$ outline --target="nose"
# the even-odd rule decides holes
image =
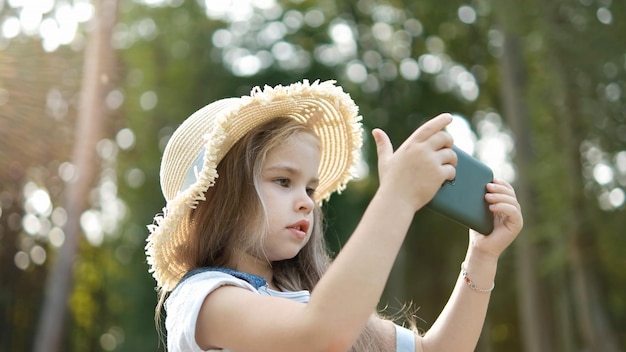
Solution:
[[[298,192],[298,195],[297,199],[295,203],[296,211],[305,213],[306,214],[310,213],[313,209],[315,204],[313,199],[312,198],[307,192],[306,190],[302,190],[301,192]]]

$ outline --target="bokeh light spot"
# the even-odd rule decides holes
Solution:
[[[609,201],[611,205],[615,208],[619,208],[620,207],[624,204],[626,197],[624,190],[620,188],[615,188],[609,192]]]
[[[593,171],[594,179],[601,185],[606,185],[613,181],[614,176],[612,168],[608,165],[604,163],[599,163],[594,167]]]
[[[158,98],[156,93],[153,91],[147,91],[140,95],[140,105],[143,110],[147,111],[151,110],[155,108],[158,102]]]
[[[25,270],[29,267],[30,263],[30,259],[28,254],[23,251],[19,251],[15,254],[14,259],[14,263],[18,269]]]
[[[596,15],[599,21],[604,24],[611,24],[613,20],[613,17],[611,12],[608,8],[602,7],[597,10]]]
[[[462,22],[468,24],[472,24],[476,22],[477,16],[476,12],[473,7],[466,5],[460,6],[457,13],[459,18]]]
[[[50,231],[48,235],[49,240],[51,245],[52,245],[57,248],[61,247],[64,242],[65,238],[65,234],[63,230],[61,228],[57,227],[53,227]]]
[[[124,128],[119,131],[116,135],[116,141],[118,145],[121,149],[126,150],[130,149],[134,146],[135,142],[135,136],[132,130],[128,128]]]
[[[38,245],[36,245],[31,248],[30,253],[30,257],[33,263],[37,265],[41,265],[45,262],[46,258],[46,252],[44,248]]]

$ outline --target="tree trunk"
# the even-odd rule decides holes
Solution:
[[[582,173],[580,146],[584,140],[587,129],[581,124],[585,117],[581,115],[578,106],[579,99],[573,87],[577,86],[570,74],[555,66],[555,71],[560,74],[561,81],[566,90],[564,108],[559,117],[563,120],[562,125],[569,127],[561,129],[565,140],[564,156],[570,177],[566,180],[567,188],[570,193],[569,224],[567,233],[569,266],[572,279],[572,291],[573,305],[580,336],[585,347],[592,352],[620,352],[617,340],[604,306],[601,301],[594,271],[595,266],[592,257],[597,242],[592,234],[596,231],[590,220],[588,200],[584,192],[584,184]]]
[[[501,87],[504,114],[516,141],[516,157],[515,161],[518,171],[518,177],[516,183],[516,192],[524,210],[525,217],[525,228],[514,243],[517,282],[519,297],[520,324],[524,351],[532,352],[552,350],[548,334],[550,330],[547,325],[546,310],[542,308],[538,272],[537,264],[538,255],[534,246],[532,237],[533,218],[533,191],[529,183],[531,169],[535,161],[529,125],[530,118],[528,114],[529,109],[524,98],[526,94],[526,71],[519,43],[519,38],[509,30],[505,29],[505,38],[503,50],[500,59]]]
[[[548,70],[554,72],[559,84],[555,94],[563,102],[555,107],[555,116],[560,127],[557,131],[563,144],[561,147],[566,177],[562,182],[566,197],[567,217],[566,235],[570,282],[570,294],[574,319],[578,326],[577,334],[583,345],[578,347],[593,352],[620,352],[615,334],[600,295],[595,272],[596,267],[593,258],[597,245],[595,234],[597,228],[593,222],[589,207],[589,200],[585,194],[581,160],[580,147],[593,128],[590,115],[586,117],[579,103],[588,95],[577,82],[577,78],[581,75],[595,76],[584,71],[588,67],[583,67],[573,54],[575,48],[584,47],[584,43],[570,44],[573,38],[582,39],[568,34],[574,29],[568,20],[561,17],[563,13],[559,3],[553,3],[538,1],[547,36],[546,55],[549,59]]]
[[[96,150],[96,145],[102,136],[106,107],[104,102],[106,95],[110,90],[115,63],[111,41],[112,31],[116,20],[117,0],[97,0],[95,4],[96,10],[91,22],[92,26],[85,51],[83,73],[74,144],[71,162],[78,170],[78,178],[66,187],[64,204],[69,218],[65,227],[65,240],[56,257],[56,261],[47,278],[44,300],[34,342],[34,352],[56,352],[61,349],[68,309],[68,300],[71,294],[73,285],[73,266],[78,254],[78,245],[80,238],[80,216],[87,209],[89,194],[96,178],[98,166]]]

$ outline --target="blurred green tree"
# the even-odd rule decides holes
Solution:
[[[98,144],[100,172],[90,196],[90,209],[83,213],[80,255],[74,262],[75,282],[69,298],[71,317],[64,335],[63,350],[153,351],[161,348],[151,319],[156,298],[143,253],[145,226],[165,204],[159,191],[158,174],[160,156],[168,136],[185,117],[208,102],[227,96],[247,94],[253,85],[288,83],[302,79],[336,79],[360,106],[366,128],[383,127],[397,146],[419,124],[441,111],[450,111],[467,121],[465,136],[476,155],[492,165],[498,176],[514,180],[525,210],[526,228],[514,248],[503,257],[479,351],[619,351],[626,345],[626,313],[624,261],[624,187],[626,183],[626,107],[624,100],[626,65],[622,46],[626,3],[605,1],[497,2],[488,0],[427,2],[359,0],[342,2],[301,0],[219,2],[166,0],[122,2],[111,42],[119,57],[118,81],[105,98],[110,117]],[[68,164],[78,99],[82,53],[89,28],[80,25],[72,43],[56,44],[45,36],[11,31],[23,7],[1,4],[0,75],[0,238],[0,261],[4,264],[0,278],[0,350],[30,350],[43,290],[43,281],[57,252],[63,190],[72,178],[72,164]],[[466,245],[466,230],[429,211],[419,211],[412,226],[381,303],[390,314],[403,311],[403,302],[413,302],[419,328],[427,329],[447,300]],[[351,233],[377,184],[375,149],[366,134],[364,176],[328,203],[329,241],[336,252]],[[46,193],[52,205],[37,212],[32,199]],[[54,15],[52,9],[42,15],[42,24]]]

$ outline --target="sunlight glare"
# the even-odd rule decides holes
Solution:
[[[31,204],[33,209],[37,215],[42,215],[46,216],[50,214],[52,210],[52,204],[48,192],[42,189],[37,189],[31,196],[27,201],[27,204]]]
[[[468,24],[472,24],[476,22],[477,16],[476,12],[473,7],[472,7],[468,5],[463,5],[458,9],[457,13],[459,18],[462,22]]]
[[[357,61],[353,61],[346,66],[346,70],[345,72],[349,80],[355,83],[364,83],[367,78],[367,70],[361,62]]]
[[[2,36],[5,38],[10,39],[17,37],[21,32],[21,25],[19,19],[15,17],[8,17],[3,23],[1,28],[2,32]]]
[[[330,27],[328,32],[333,41],[335,49],[340,56],[341,60],[346,60],[355,57],[357,50],[357,44],[355,40],[354,34],[350,26],[343,22],[334,22]]]
[[[286,61],[291,59],[295,57],[296,53],[296,48],[290,43],[285,41],[281,41],[274,44],[271,49],[272,54],[277,60],[282,61]]]
[[[141,169],[137,168],[133,168],[126,173],[126,177],[125,178],[128,185],[132,188],[138,188],[142,186],[144,184],[145,180],[145,174]]]
[[[600,208],[606,211],[614,210],[623,206],[626,199],[626,195],[621,188],[615,188],[609,191],[605,189],[598,197],[598,201]]]
[[[94,210],[86,210],[80,217],[80,224],[89,243],[94,246],[98,246],[102,244],[103,240],[104,234],[102,226],[102,217],[100,213]]]
[[[102,159],[107,160],[113,160],[117,157],[118,149],[117,144],[110,140],[105,138],[100,140],[96,145],[96,150],[98,154]]]
[[[418,60],[421,70],[427,73],[434,74],[440,72],[443,66],[442,62],[440,58],[434,55],[430,54],[425,54],[420,56]]]
[[[78,26],[73,9],[70,4],[64,4],[58,6],[55,12],[55,18],[59,25],[59,29],[56,40],[63,45],[71,43],[75,37]]]
[[[250,0],[218,0],[220,1],[212,0],[206,0],[204,1],[207,16],[212,19],[216,19],[227,20],[228,22],[247,21],[253,17],[254,13],[254,7]]]
[[[140,97],[140,104],[141,108],[145,111],[147,111],[151,110],[155,108],[158,102],[158,98],[156,93],[153,91],[147,91],[143,93],[142,93]]]
[[[85,1],[79,2],[75,1],[73,9],[74,18],[80,23],[83,23],[88,21],[93,17],[94,13],[94,6],[90,3]]]
[[[472,130],[470,125],[468,121],[463,117],[459,115],[453,115],[453,121],[446,127],[446,131],[454,138],[454,144],[462,150],[471,155],[474,155],[475,151],[476,136]]]
[[[68,183],[71,183],[77,180],[78,176],[78,170],[72,163],[68,162],[62,162],[58,169],[58,174],[60,178],[64,181]]]
[[[30,253],[30,257],[33,263],[37,265],[41,265],[45,262],[46,258],[46,252],[44,248],[38,245],[36,245],[31,248]]]
[[[602,7],[598,9],[596,14],[599,21],[604,24],[611,24],[613,20],[613,17],[611,12],[608,8],[604,7]]]
[[[114,89],[108,93],[105,99],[106,107],[113,111],[116,110],[121,107],[121,106],[124,101],[125,97],[122,91],[118,89]]]
[[[510,158],[514,152],[514,145],[513,138],[508,132],[503,129],[501,116],[494,112],[479,112],[477,127],[478,134],[480,135],[476,148],[476,152],[477,158],[493,169],[494,177],[503,179],[509,182],[514,182],[516,177],[516,170]]]
[[[613,181],[614,177],[612,168],[608,165],[604,163],[599,163],[594,167],[593,172],[594,178],[598,184],[602,185],[606,185]]]
[[[61,228],[57,227],[53,227],[50,231],[48,235],[49,240],[51,245],[52,245],[57,248],[61,247],[65,240],[65,234],[64,232]]]
[[[36,7],[26,6],[21,9],[20,15],[20,21],[23,33],[27,35],[33,35],[38,32],[39,24],[41,23],[43,15]]]
[[[242,57],[236,59],[232,66],[232,72],[237,76],[243,77],[250,76],[254,75],[260,70],[262,65],[261,62],[257,56],[249,54]]]
[[[58,24],[56,20],[52,18],[45,18],[41,23],[39,27],[39,34],[42,38],[42,43],[43,47],[46,52],[52,52],[56,50],[60,45],[59,39],[60,35],[60,29]]]
[[[19,251],[15,254],[14,259],[14,263],[18,269],[23,270],[25,270],[29,267],[30,263],[29,255],[23,251]]]
[[[55,0],[26,0],[23,5],[23,7],[27,8],[31,7],[37,9],[40,13],[44,14],[49,12],[53,9],[55,4]]]
[[[8,5],[12,8],[16,8],[23,7],[26,1],[27,0],[7,0]]]
[[[372,33],[375,38],[381,41],[386,41],[390,40],[393,34],[393,29],[389,24],[381,22],[376,22],[372,27]]]
[[[41,224],[38,217],[32,214],[25,214],[22,218],[22,228],[27,234],[31,235],[35,235],[39,233],[41,228]]]
[[[284,23],[275,21],[268,24],[263,27],[259,32],[257,37],[259,42],[264,43],[264,45],[270,45],[275,43],[283,39],[287,33],[287,28]]]
[[[307,25],[311,27],[316,28],[320,26],[324,23],[325,19],[323,12],[318,9],[314,9],[307,11],[304,17],[304,21]]]
[[[128,128],[123,128],[125,129],[122,129],[117,133],[115,138],[118,145],[122,150],[126,150],[130,149],[134,146],[135,142],[135,135],[132,130]]]
[[[304,21],[304,17],[302,13],[298,11],[294,10],[289,10],[284,14],[283,19],[283,23],[288,27],[290,32],[294,32],[298,30],[302,27]]]
[[[57,227],[62,227],[66,224],[68,216],[68,215],[65,209],[61,207],[56,207],[53,211],[51,215],[51,219],[54,225],[59,226]]]
[[[626,196],[623,189],[619,188],[614,188],[616,189],[611,190],[609,194],[609,201],[611,205],[615,208],[617,208],[621,207],[624,203],[626,199]]]
[[[406,58],[401,61],[399,69],[400,73],[404,79],[411,81],[417,80],[420,76],[421,72],[418,63],[412,58]]]

